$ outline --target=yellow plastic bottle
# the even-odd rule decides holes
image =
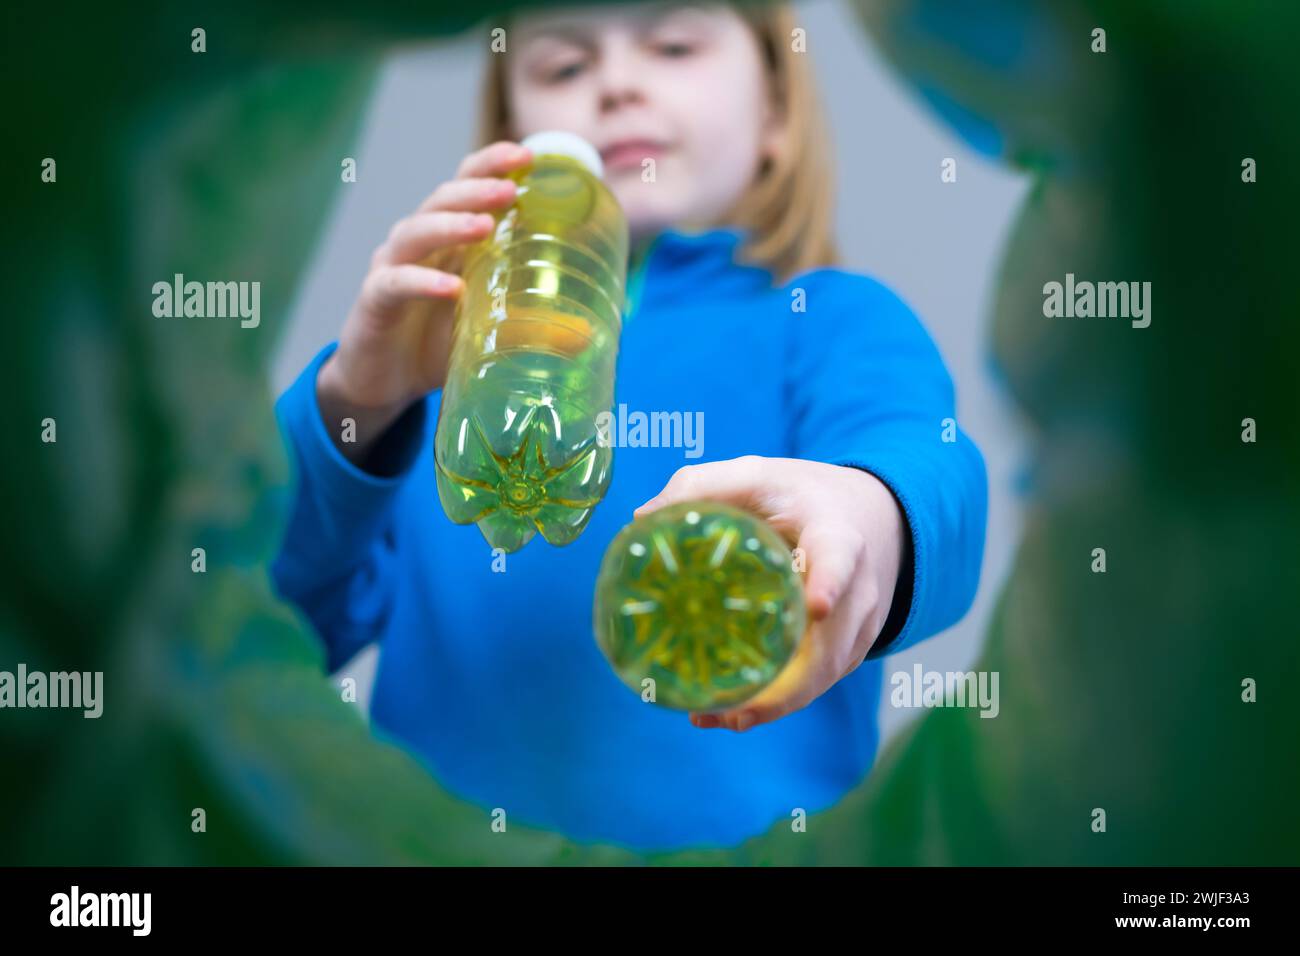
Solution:
[[[602,561],[593,602],[593,623],[597,644],[621,680],[641,696],[654,687],[654,702],[668,708],[705,712],[728,709],[744,702],[772,683],[796,653],[807,623],[803,589],[788,545],[768,523],[744,510],[720,502],[703,500],[668,505],[625,526],[611,543]]]
[[[492,235],[468,250],[462,275],[466,286],[456,314],[448,374],[441,401],[435,444],[438,494],[445,512],[456,524],[476,523],[491,546],[511,553],[539,533],[552,545],[565,545],[579,537],[597,503],[604,497],[612,472],[612,447],[597,441],[597,416],[612,407],[616,358],[625,300],[629,231],[620,205],[604,184],[601,159],[595,148],[575,134],[549,130],[522,141],[535,154],[532,165],[511,175],[518,185],[517,201],[500,215]]]

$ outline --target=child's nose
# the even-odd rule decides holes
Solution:
[[[644,69],[638,69],[633,51],[616,46],[603,52],[598,70],[601,105],[604,110],[631,103],[641,103],[644,99]]]
[[[602,90],[602,109],[608,111],[619,107],[643,102],[643,98],[639,88],[632,86],[621,86],[617,88],[611,87]]]

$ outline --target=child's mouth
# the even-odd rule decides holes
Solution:
[[[613,143],[602,152],[602,159],[607,170],[612,171],[633,168],[639,169],[646,159],[659,160],[667,150],[665,144],[651,140],[627,140]]]

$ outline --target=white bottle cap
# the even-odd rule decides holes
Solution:
[[[594,146],[581,136],[565,130],[548,130],[534,133],[522,140],[521,145],[531,150],[534,155],[553,154],[563,155],[579,162],[598,178],[603,178],[603,164],[600,154]]]

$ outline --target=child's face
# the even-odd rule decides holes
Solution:
[[[774,150],[779,130],[772,111],[758,41],[734,9],[721,4],[640,3],[607,7],[570,8],[518,16],[507,38],[510,54],[506,81],[517,140],[542,129],[560,128],[582,135],[601,151],[607,184],[623,206],[634,240],[670,226],[713,226],[754,179],[763,155]]]

